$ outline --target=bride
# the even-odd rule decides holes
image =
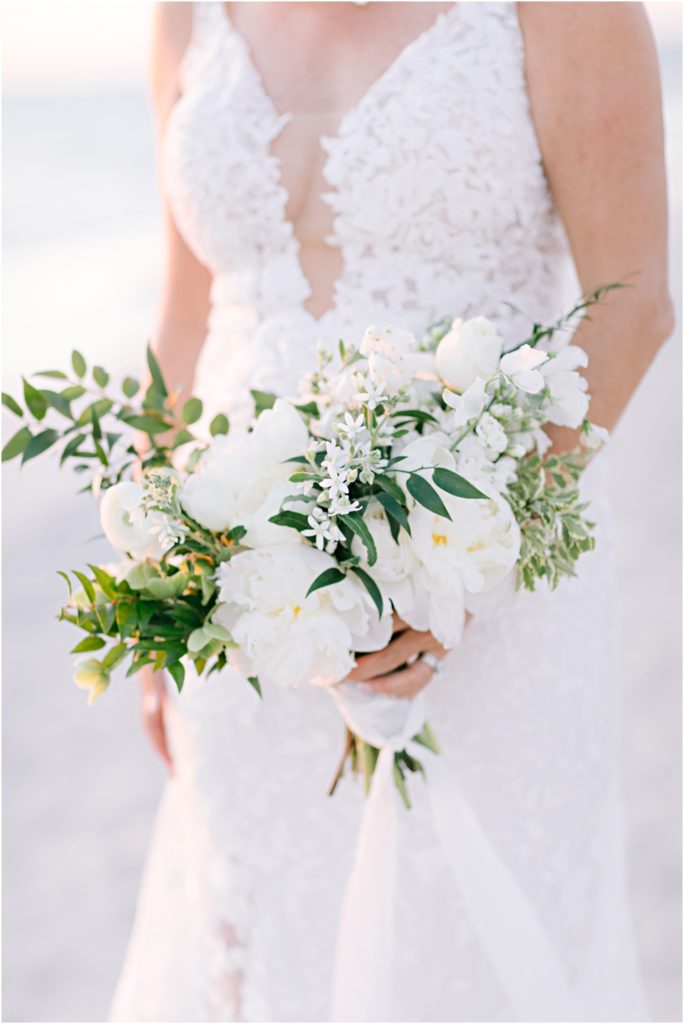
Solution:
[[[392,323],[416,332],[447,313],[495,318],[511,345],[526,335],[532,317],[551,321],[581,291],[626,278],[633,286],[612,294],[581,327],[579,341],[589,354],[593,420],[611,429],[672,324],[666,269],[666,203],[658,71],[646,18],[640,4],[566,3],[194,3],[160,3],[155,28],[154,83],[168,229],[166,284],[155,346],[170,383],[204,398],[207,420],[220,410],[243,423],[251,411],[250,387],[289,394],[301,373],[312,366],[317,343],[358,338],[368,323]],[[619,683],[614,677],[614,597],[601,462],[591,465],[586,484],[599,525],[598,550],[582,560],[579,577],[553,592],[520,593],[504,618],[471,621],[462,644],[447,656],[429,634],[402,629],[386,650],[360,658],[352,678],[395,698],[425,691],[453,782],[449,800],[465,802],[499,871],[506,872],[520,898],[494,907],[497,919],[484,929],[477,913],[489,894],[490,859],[474,863],[475,886],[450,870],[441,851],[424,785],[413,781],[414,809],[401,814],[397,879],[388,1019],[446,1021],[534,1019],[645,1020],[626,894],[619,756]],[[313,687],[257,695],[227,671],[206,679],[188,678],[181,696],[154,674],[143,679],[144,726],[172,772],[160,806],[129,949],[112,1008],[112,1019],[134,1021],[319,1021],[329,1018],[338,923],[365,800],[355,780],[346,777],[331,800],[326,793],[343,733],[330,697]],[[566,984],[542,1011],[525,935],[534,920]],[[562,450],[576,439],[559,429],[553,441]]]

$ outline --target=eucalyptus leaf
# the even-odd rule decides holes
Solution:
[[[220,435],[226,435],[229,431],[229,421],[226,415],[219,413],[212,420],[210,424],[210,433],[212,437]]]
[[[83,378],[87,370],[87,365],[85,360],[81,353],[77,350],[73,350],[71,360],[74,371],[79,378]]]
[[[48,405],[46,400],[39,390],[35,388],[25,379],[23,379],[23,389],[24,397],[28,410],[35,419],[40,420],[44,418],[47,411]]]
[[[61,436],[57,430],[51,429],[47,429],[31,438],[23,452],[22,457],[22,464],[23,464],[41,454],[50,448]]]

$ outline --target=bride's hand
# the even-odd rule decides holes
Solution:
[[[435,670],[419,656],[426,652],[441,660],[447,652],[429,631],[417,631],[411,628],[395,614],[394,619],[394,631],[396,635],[388,645],[380,651],[358,657],[355,669],[349,675],[347,679],[361,683],[379,693],[400,698],[411,698],[418,694],[432,679]],[[407,662],[411,662],[408,666],[402,668]]]
[[[141,715],[144,728],[153,747],[159,756],[163,759],[170,771],[174,768],[168,744],[164,716],[164,712],[167,700],[167,694],[165,680],[162,673],[153,671],[149,665],[140,671],[141,683]]]

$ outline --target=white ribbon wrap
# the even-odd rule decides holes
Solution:
[[[555,1020],[578,1021],[587,1019],[536,912],[517,881],[486,838],[453,773],[439,756],[411,741],[425,723],[424,695],[410,701],[363,693],[354,683],[345,683],[330,691],[351,730],[381,750],[362,819],[357,849],[343,903],[338,932],[330,1017],[334,1021],[389,1021],[394,934],[393,912],[396,894],[399,813],[405,813],[393,780],[393,752],[406,748],[424,764],[432,817],[446,863],[454,878],[474,928],[518,1020],[527,1022]]]

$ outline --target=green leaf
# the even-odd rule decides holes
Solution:
[[[297,405],[294,407],[302,414],[317,417],[319,416],[319,409],[317,404],[314,400],[309,402]]]
[[[439,488],[457,497],[467,499],[485,499],[489,497],[463,477],[451,470],[441,467],[437,467],[433,472],[433,481]]]
[[[373,537],[364,520],[362,514],[358,513],[351,513],[344,516],[346,522],[354,533],[358,536],[366,548],[368,564],[373,565],[377,560],[377,549]]]
[[[202,414],[203,408],[203,402],[198,398],[192,397],[184,403],[182,411],[182,420],[185,424],[190,425],[198,421]]]
[[[183,687],[185,676],[185,669],[183,665],[180,661],[177,661],[166,665],[167,670],[175,682],[177,690],[180,693]]]
[[[254,688],[257,693],[259,697],[263,699],[263,696],[258,676],[248,676],[247,679],[248,683]]]
[[[25,402],[30,413],[38,420],[42,420],[46,414],[48,405],[46,400],[39,390],[33,387],[27,380],[23,379],[23,390]]]
[[[71,581],[67,573],[61,570],[57,570],[57,574],[61,576],[65,580],[68,590],[70,598],[72,594],[72,586]]]
[[[85,394],[85,389],[80,385],[70,385],[62,390],[61,393],[64,398],[70,402],[79,398]]]
[[[330,567],[318,575],[307,590],[306,597],[320,589],[340,582],[345,579],[345,573],[335,567]]]
[[[258,417],[263,411],[272,408],[275,403],[277,397],[275,394],[255,389],[250,391],[255,404],[255,412]]]
[[[359,567],[352,567],[351,570],[359,579],[371,597],[376,607],[379,617],[382,617],[384,606],[384,602],[382,594],[377,584],[367,572]]]
[[[417,502],[432,512],[445,518],[452,519],[444,503],[435,489],[424,478],[417,474],[412,474],[408,476],[407,485],[407,489]]]
[[[81,653],[98,650],[104,647],[106,644],[105,640],[97,636],[89,636],[80,641],[71,651],[72,654]]]
[[[374,477],[374,483],[378,485],[382,490],[389,494],[402,504],[405,502],[405,496],[400,486],[390,477],[381,474]]]
[[[139,382],[134,378],[127,376],[122,383],[122,390],[125,396],[130,399],[134,397],[139,390],[140,386]]]
[[[46,377],[56,379],[67,380],[68,378],[67,374],[62,371],[58,370],[49,370],[47,371],[41,371],[34,374],[34,376]]]
[[[2,392],[2,404],[17,416],[23,416],[23,410],[16,400],[10,395],[8,393]]]
[[[192,433],[183,427],[178,433],[174,439],[172,448],[176,449],[185,444],[191,442],[195,439]]]
[[[185,588],[187,581],[185,574],[179,572],[171,576],[160,578],[150,580],[145,587],[145,593],[149,595],[156,600],[163,600],[173,598],[179,596]]]
[[[172,424],[158,418],[150,416],[129,415],[123,414],[119,418],[124,422],[135,429],[140,430],[150,435],[160,434],[172,428]]]
[[[126,643],[116,643],[109,651],[102,661],[103,668],[107,671],[112,671],[126,656],[128,649]]]
[[[73,419],[69,401],[62,393],[44,389],[41,393],[49,406],[53,408],[66,418]]]
[[[79,378],[83,378],[87,370],[87,365],[85,359],[78,350],[73,350],[71,358],[73,370]]]
[[[81,443],[85,440],[87,434],[80,433],[70,439],[63,449],[60,459],[61,464],[71,455],[77,452]]]
[[[113,601],[118,597],[118,591],[115,579],[109,573],[97,566],[89,563],[88,565],[104,594]]]
[[[409,522],[404,505],[399,503],[393,495],[385,492],[379,492],[375,496],[384,509],[388,517],[396,521],[411,536],[411,531]]]
[[[39,455],[50,448],[61,436],[57,430],[51,429],[47,429],[31,438],[23,452],[22,459],[22,464]]]
[[[289,527],[301,531],[309,527],[307,516],[304,514],[289,510],[283,510],[270,518],[268,521],[276,525]]]
[[[81,572],[74,570],[73,573],[81,583],[90,603],[94,605],[96,600],[96,594],[92,582]]]
[[[229,419],[222,413],[218,413],[212,420],[210,424],[210,432],[211,436],[215,436],[228,434],[229,430]]]
[[[9,461],[14,458],[23,453],[23,452],[33,437],[28,427],[22,427],[7,443],[2,450],[1,459],[4,462]]]
[[[393,770],[393,775],[395,784],[403,802],[408,811],[412,807],[406,784],[402,770],[397,760],[397,754],[394,755]]]
[[[95,366],[92,371],[94,381],[98,386],[102,388],[106,387],[109,381],[109,374],[100,366]]]
[[[147,362],[155,390],[161,394],[165,399],[168,395],[168,393],[162,373],[156,358],[150,345],[147,349]]]

